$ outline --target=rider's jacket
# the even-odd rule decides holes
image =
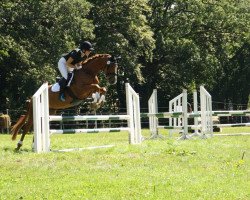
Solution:
[[[82,55],[82,51],[79,49],[75,49],[63,56],[64,57],[66,61],[70,58],[68,57],[72,57],[73,59],[74,60],[70,63],[74,65],[84,60],[84,57],[80,56]]]

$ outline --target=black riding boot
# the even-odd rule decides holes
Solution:
[[[61,101],[65,101],[65,96],[64,91],[67,85],[67,81],[63,76],[58,82],[60,86],[59,98]]]

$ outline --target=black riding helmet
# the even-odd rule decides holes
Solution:
[[[93,45],[88,41],[85,41],[80,44],[80,49],[83,50],[87,50],[92,51],[95,49],[91,46]]]

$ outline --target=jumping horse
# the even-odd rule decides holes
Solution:
[[[98,91],[101,95],[106,93],[106,88],[99,86],[99,80],[97,76],[100,72],[100,70],[104,72],[108,82],[112,85],[116,84],[117,80],[117,63],[116,58],[108,54],[98,54],[89,58],[81,63],[82,68],[74,71],[73,79],[70,85],[65,92],[66,101],[59,101],[59,92],[52,92],[51,88],[52,86],[50,84],[48,89],[49,95],[49,110],[50,114],[55,114],[56,110],[69,108],[75,106],[83,101],[94,93]],[[30,100],[27,105],[27,110],[26,114],[21,116],[14,126],[12,127],[11,132],[12,136],[12,140],[15,140],[21,128],[23,131],[20,140],[17,144],[16,150],[19,150],[23,144],[24,136],[29,132],[32,127],[33,123],[33,115],[32,100]]]

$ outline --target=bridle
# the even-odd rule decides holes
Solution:
[[[117,67],[118,62],[117,64],[116,58],[112,57],[110,57],[107,62],[105,68],[105,70],[104,70],[106,73],[105,72],[106,76],[117,76],[117,70],[114,71],[116,72],[108,73],[110,67],[113,67],[115,64]]]

